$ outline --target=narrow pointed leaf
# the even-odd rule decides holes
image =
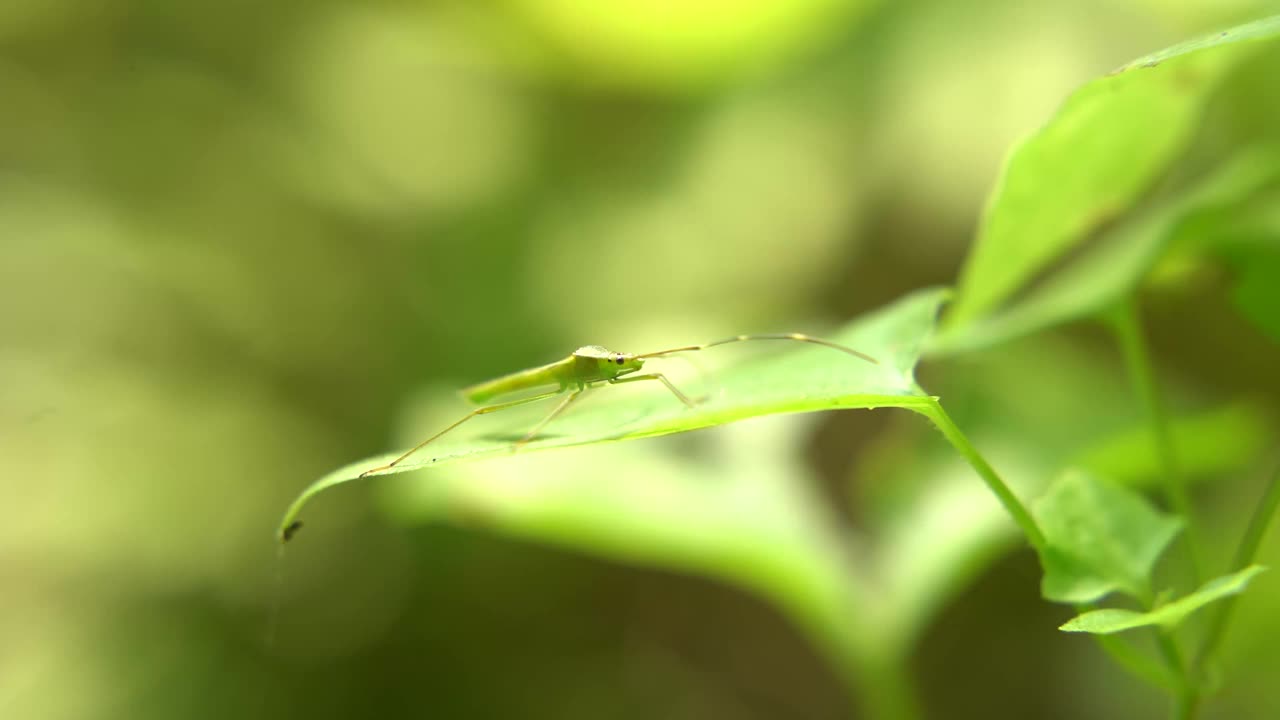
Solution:
[[[1169,629],[1176,627],[1192,613],[1213,602],[1243,592],[1253,578],[1266,569],[1259,565],[1252,565],[1240,571],[1213,579],[1191,594],[1147,612],[1108,608],[1084,613],[1062,625],[1059,629],[1068,632],[1083,632],[1097,634],[1109,634],[1126,630],[1157,625]]]

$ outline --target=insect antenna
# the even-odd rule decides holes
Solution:
[[[676,353],[702,350],[712,347],[738,342],[760,340],[788,340],[805,342],[819,345],[837,350],[874,364],[879,364],[878,360],[864,353],[828,340],[798,333],[786,333],[782,334],[764,334],[740,335],[703,344],[686,346],[637,355],[636,357],[643,358],[659,357]]]

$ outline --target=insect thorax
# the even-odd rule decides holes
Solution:
[[[575,375],[577,380],[585,383],[606,381],[639,370],[643,365],[643,360],[632,355],[615,352],[601,346],[582,346],[573,353]]]

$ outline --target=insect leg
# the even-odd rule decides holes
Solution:
[[[392,468],[430,443],[474,417],[549,398],[562,393],[564,389],[559,389],[554,391],[516,400],[478,408],[424,441],[386,465],[368,470],[360,474],[361,479],[371,474],[387,470]]]
[[[571,392],[561,403],[559,403],[553,411],[534,426],[528,433],[515,443],[514,449],[517,450],[522,446],[534,439],[540,430],[566,409],[586,391],[582,389]]]
[[[651,380],[656,380],[661,382],[683,403],[692,409],[697,404],[675,386],[666,376],[660,373],[649,373],[651,374],[638,375],[620,378],[614,378],[607,381],[611,384],[621,384],[631,382]]]

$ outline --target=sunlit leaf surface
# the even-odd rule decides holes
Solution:
[[[523,447],[521,452],[670,434],[766,415],[836,409],[891,407],[918,407],[930,402],[913,378],[913,370],[947,291],[934,289],[917,292],[890,306],[858,320],[829,338],[877,358],[875,365],[828,348],[791,343],[713,374],[714,392],[694,409],[687,408],[655,382],[653,388],[599,388],[547,428],[546,434]],[[492,413],[470,424],[484,423],[482,435],[450,434],[382,475],[510,454],[514,443],[538,420],[523,413]],[[364,460],[339,469],[315,482],[291,506],[280,527],[291,526],[305,502],[322,490],[357,478],[362,472],[391,462],[400,452]]]

